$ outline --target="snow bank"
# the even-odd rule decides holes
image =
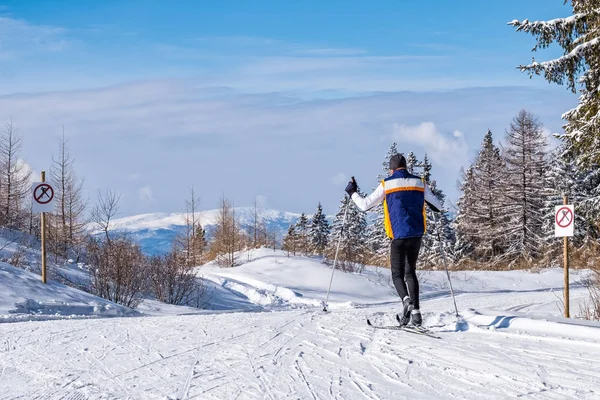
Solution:
[[[47,284],[42,283],[40,276],[4,263],[0,263],[0,322],[11,322],[33,320],[42,320],[89,317],[109,317],[139,315],[139,313],[129,308],[111,302],[85,292],[66,286],[54,281],[47,280]]]
[[[288,257],[286,252],[266,249],[260,249],[250,252],[250,261],[240,266],[229,268],[221,268],[211,263],[197,269],[198,274],[204,278],[240,295],[257,305],[282,308],[322,307],[326,298],[331,275],[331,267],[323,263],[321,259],[296,256]],[[334,276],[328,303],[329,308],[348,308],[358,304],[374,304],[398,301],[398,297],[393,288],[388,283],[389,270],[382,270],[385,277],[379,280],[374,275],[346,273],[336,269]],[[246,253],[240,260],[248,258]]]
[[[588,321],[570,318],[551,317],[543,318],[535,318],[527,314],[522,313],[483,309],[479,310],[470,308],[461,313],[465,321],[471,327],[493,331],[502,331],[564,338],[589,340],[597,342],[600,340],[600,322]]]

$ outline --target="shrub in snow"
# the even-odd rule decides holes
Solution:
[[[146,259],[143,255],[139,246],[129,239],[123,238],[100,241],[92,237],[87,244],[88,261],[90,268],[92,286],[94,294],[111,301],[135,309],[141,302],[148,286]]]

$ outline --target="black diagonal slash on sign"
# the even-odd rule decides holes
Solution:
[[[559,222],[560,225],[562,225],[562,222],[566,219],[567,224],[570,220],[569,215],[569,211],[567,210],[563,210],[562,213],[563,215]]]
[[[53,190],[51,186],[47,184],[39,184],[35,189],[34,193],[34,197],[36,202],[42,204],[46,204],[50,202],[53,198],[54,194]]]

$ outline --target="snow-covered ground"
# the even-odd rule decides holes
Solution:
[[[535,273],[525,271],[452,273],[458,308],[464,320],[457,322],[445,272],[421,272],[424,320],[442,339],[436,339],[399,331],[373,329],[365,324],[367,316],[377,323],[392,324],[400,303],[390,283],[389,270],[369,267],[361,275],[335,271],[327,313],[322,311],[331,270],[317,259],[288,257],[281,251],[261,250],[240,256],[251,261],[236,268],[219,268],[211,264],[197,269],[207,283],[206,309],[181,308],[147,300],[132,317],[88,318],[84,306],[98,303],[99,299],[54,283],[40,284],[38,276],[1,264],[0,269],[0,315],[31,314],[31,308],[18,308],[17,303],[50,305],[52,301],[80,305],[81,319],[71,319],[67,314],[55,316],[64,320],[29,321],[0,324],[0,399],[186,399],[495,399],[516,398],[539,399],[600,399],[600,323],[561,318],[562,270],[550,269]],[[580,302],[588,297],[579,281],[586,271],[571,271],[571,314],[577,314]]]

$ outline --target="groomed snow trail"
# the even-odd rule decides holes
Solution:
[[[260,313],[240,313],[205,315],[29,322],[0,325],[0,399],[346,399],[499,399],[514,398],[537,399],[591,399],[600,397],[600,343],[497,331],[487,331],[471,326],[466,331],[441,331],[442,341],[399,331],[374,330],[366,325],[365,318],[370,316],[391,322],[393,309],[388,305],[323,313],[318,309]]]

